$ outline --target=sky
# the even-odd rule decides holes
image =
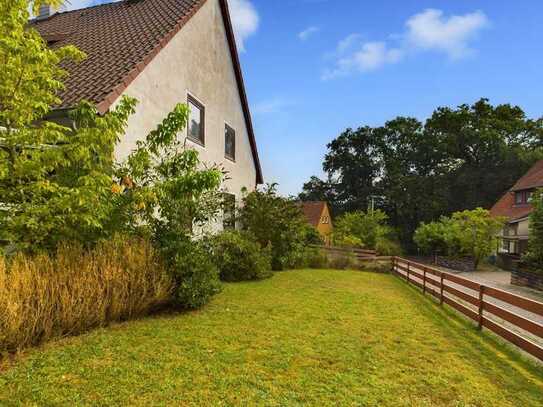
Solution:
[[[423,121],[439,106],[455,106],[485,97],[493,104],[508,103],[520,105],[531,119],[543,116],[543,0],[401,0],[229,0],[264,174],[266,182],[278,182],[282,194],[297,194],[311,175],[322,176],[322,163],[327,144],[348,127],[378,126],[398,116],[411,116]],[[74,9],[108,0],[71,0]]]

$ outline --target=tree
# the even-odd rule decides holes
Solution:
[[[305,219],[299,206],[294,200],[279,196],[276,190],[277,184],[266,185],[263,190],[252,191],[243,198],[243,203],[239,215],[239,220],[243,228],[255,237],[260,246],[264,248],[271,244],[272,256],[272,270],[282,270],[297,267],[305,254],[305,247],[309,239],[314,239],[314,233],[307,232],[310,227]]]
[[[499,218],[495,218],[491,216],[489,211],[481,208],[474,209],[476,210],[456,212],[450,217],[442,217],[439,222],[427,224],[422,224],[415,233],[415,240],[420,248],[428,252],[438,249],[446,248],[447,254],[454,257],[461,256],[468,256],[474,259],[476,269],[484,258],[491,254],[496,246],[497,236],[499,232],[503,227],[505,219]]]
[[[61,240],[95,241],[102,233],[111,213],[113,174],[113,152],[115,144],[124,131],[127,119],[134,109],[135,100],[124,98],[115,110],[100,118],[91,104],[83,102],[69,115],[74,126],[68,127],[45,120],[52,107],[60,103],[56,93],[63,87],[62,80],[67,73],[59,66],[63,60],[80,61],[85,55],[71,46],[51,50],[37,32],[28,26],[29,6],[39,7],[40,1],[29,2],[22,0],[4,1],[0,1],[0,58],[3,62],[0,78],[0,194],[1,198],[0,225],[4,239],[13,243],[20,249],[51,249]]]
[[[421,222],[430,222],[458,211],[480,207],[490,207],[536,161],[542,157],[543,119],[534,120],[528,119],[520,107],[508,105],[493,106],[484,98],[472,105],[462,105],[455,109],[439,107],[424,124],[410,117],[398,117],[377,128],[363,127],[356,130],[349,129],[328,145],[328,151],[322,164],[327,177],[326,181],[313,177],[304,186],[300,198],[312,197],[327,198],[336,214],[356,210],[367,210],[370,195],[380,197],[378,205],[389,217],[391,225],[397,229],[401,241],[407,249],[413,249],[413,233]]]
[[[347,212],[336,219],[333,236],[334,243],[338,245],[353,246],[358,246],[373,250],[377,250],[381,255],[388,255],[399,254],[400,250],[396,242],[393,229],[387,223],[388,217],[382,210],[376,210],[367,212],[361,211]]]

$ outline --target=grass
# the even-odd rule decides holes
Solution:
[[[393,276],[357,272],[320,270],[278,273],[273,279],[256,283],[231,284],[203,310],[186,314],[166,315],[116,325],[74,338],[66,338],[20,355],[0,376],[0,406],[20,405],[247,405],[272,406],[319,405],[411,406],[543,406],[543,368],[529,362],[488,335],[478,333],[473,327],[449,311],[442,309]]]

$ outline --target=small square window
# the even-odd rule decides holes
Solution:
[[[188,98],[188,104],[190,111],[189,115],[188,130],[188,138],[202,145],[205,145],[205,110],[204,106],[195,99],[189,95]]]
[[[235,195],[227,193],[223,193],[223,230],[234,230],[236,225],[235,217],[236,207],[236,199]]]
[[[515,202],[516,204],[520,204],[524,203],[524,194],[521,190],[521,192],[516,192],[515,195]]]
[[[225,125],[225,157],[231,159],[231,160],[235,160],[235,130],[230,127],[231,126]]]

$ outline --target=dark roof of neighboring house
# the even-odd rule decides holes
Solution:
[[[534,164],[530,170],[521,178],[517,182],[511,189],[511,191],[516,191],[536,188],[543,187],[543,159]]]
[[[111,3],[67,12],[57,13],[44,20],[33,20],[31,24],[53,48],[72,44],[87,54],[87,59],[80,63],[68,62],[62,65],[70,74],[64,81],[66,87],[59,95],[63,102],[57,109],[70,109],[83,99],[95,103],[100,113],[105,113],[130,84],[149,63],[182,28],[207,0],[125,0],[120,2]],[[263,183],[262,174],[243,77],[228,8],[227,0],[219,0],[221,7],[234,68],[257,173],[257,183]]]
[[[505,193],[502,197],[490,210],[492,216],[502,216],[507,218],[511,221],[524,218],[530,214],[533,210],[532,205],[528,203],[519,205],[515,204],[515,191],[527,190],[542,187],[543,187],[543,159],[534,164],[530,170],[522,177],[517,182],[510,190]]]
[[[302,211],[310,224],[316,227],[319,224],[321,216],[325,207],[327,206],[326,202],[320,201],[310,201],[306,202],[301,202],[300,204]]]

